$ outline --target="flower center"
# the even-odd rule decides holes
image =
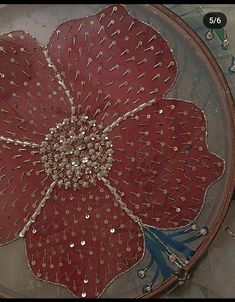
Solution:
[[[103,127],[101,124],[97,126],[95,121],[89,121],[87,116],[82,115],[79,118],[73,117],[72,120],[66,119],[61,123],[57,123],[56,127],[50,128],[50,133],[46,135],[45,139],[41,145],[40,152],[44,166],[45,172],[57,181],[57,185],[66,189],[71,188],[75,190],[82,187],[87,188],[92,185],[96,185],[96,181],[107,175],[112,166],[113,158],[113,152],[112,145],[107,135],[102,133]]]

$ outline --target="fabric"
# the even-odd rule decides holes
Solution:
[[[77,297],[98,297],[114,279],[132,268],[143,258],[145,248],[142,227],[146,224],[154,227],[169,229],[187,225],[197,217],[202,209],[207,188],[223,174],[224,161],[209,151],[206,141],[206,120],[201,109],[187,101],[163,99],[175,81],[178,69],[169,45],[156,30],[132,17],[123,5],[111,6],[94,16],[62,23],[53,34],[46,51],[27,33],[20,31],[0,36],[1,88],[0,93],[1,189],[0,200],[1,204],[0,243],[4,244],[25,235],[25,243],[31,269],[37,278],[65,286]]]

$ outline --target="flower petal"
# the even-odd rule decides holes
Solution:
[[[134,108],[138,105],[154,98],[161,98],[173,85],[176,77],[177,69],[176,64],[170,47],[160,34],[153,28],[131,16],[123,5],[111,5],[99,13],[93,16],[66,22],[59,26],[53,35],[48,45],[48,53],[58,71],[63,71],[62,76],[67,86],[71,90],[75,103],[83,106],[84,110],[87,109],[89,115],[93,117],[98,114],[97,119],[102,119],[105,124],[112,122],[114,117]]]
[[[202,111],[194,104],[184,101],[168,99],[170,100],[160,100],[151,106],[144,109],[121,123],[110,132],[109,136],[115,151],[114,156],[115,160],[108,177],[124,195],[125,202],[128,208],[145,223],[160,228],[172,228],[187,225],[198,216],[203,206],[207,188],[222,175],[224,167],[223,160],[209,151],[206,141],[206,122]]]
[[[40,142],[43,136],[48,133],[48,127],[53,127],[55,123],[63,120],[70,110],[70,106],[63,88],[59,85],[52,68],[49,68],[42,48],[35,39],[28,34],[22,31],[16,31],[8,34],[0,35],[0,88],[0,134],[24,140],[26,137],[36,142]]]
[[[142,258],[143,250],[143,235],[139,225],[135,223],[123,212],[103,186],[102,184],[96,186],[93,190],[79,190],[77,191],[65,190],[55,187],[53,193],[52,198],[48,200],[45,207],[37,218],[34,225],[26,234],[25,241],[30,265],[33,272],[38,278],[66,286],[75,295],[79,297],[94,297],[100,295],[104,289],[113,279],[133,266]]]
[[[0,244],[4,244],[19,237],[19,233],[27,222],[36,209],[36,208],[43,197],[42,193],[45,189],[48,181],[43,179],[47,176],[43,173],[36,172],[42,170],[42,166],[39,160],[39,156],[36,150],[31,151],[29,148],[21,146],[16,146],[12,144],[8,144],[4,142],[0,142],[0,205],[1,209],[0,214]]]

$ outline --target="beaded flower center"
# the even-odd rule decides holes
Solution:
[[[113,158],[113,153],[112,144],[109,140],[107,134],[102,133],[103,125],[101,124],[97,126],[95,120],[89,121],[87,116],[82,115],[78,118],[74,116],[70,119],[64,119],[63,123],[59,123],[54,127],[49,129],[50,133],[46,135],[45,139],[41,145],[40,152],[42,156],[42,161],[44,165],[45,172],[54,179],[59,187],[65,187],[65,189],[73,188],[75,190],[82,187],[87,188],[92,185],[96,185],[96,181],[107,175],[112,166]]]

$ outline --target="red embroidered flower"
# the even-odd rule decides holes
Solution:
[[[45,49],[27,33],[18,31],[0,36],[1,83],[0,88],[0,133],[1,153],[0,180],[1,204],[0,243],[5,244],[20,237],[24,238],[31,269],[38,278],[66,286],[74,295],[92,297],[101,295],[109,283],[121,274],[130,269],[142,259],[144,252],[143,224],[167,229],[184,226],[196,219],[202,209],[207,188],[223,174],[224,162],[209,151],[206,141],[206,122],[202,111],[195,105],[189,102],[163,98],[175,82],[177,71],[176,63],[168,44],[156,30],[132,17],[122,5],[108,7],[94,16],[66,22],[59,26]]]

